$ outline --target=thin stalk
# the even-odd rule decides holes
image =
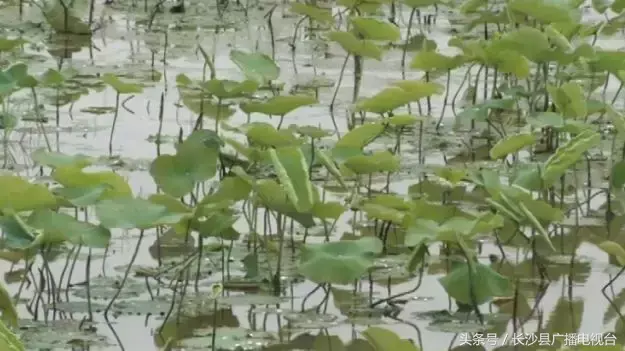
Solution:
[[[118,92],[116,93],[115,106],[115,110],[114,114],[113,123],[111,129],[109,141],[109,155],[112,156],[113,140],[117,118],[118,118],[119,111],[120,97],[120,93]]]
[[[274,290],[274,295],[280,295],[281,289],[281,268],[283,252],[284,242],[284,236],[282,218],[282,214],[278,213],[277,216],[277,229],[279,244],[279,249],[276,268],[276,272],[273,280]]]
[[[110,309],[113,305],[123,289],[132,269],[132,267],[138,255],[144,235],[144,230],[140,230],[139,237],[133,254],[118,289],[113,297],[112,297],[104,311],[104,318],[108,323],[108,313]]]

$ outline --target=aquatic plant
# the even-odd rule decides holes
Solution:
[[[267,350],[280,349],[411,351],[425,349],[422,333],[502,333],[530,330],[536,311],[548,306],[545,296],[559,280],[564,287],[545,322],[540,314],[536,333],[581,334],[585,301],[572,292],[581,284],[596,292],[598,280],[606,303],[602,330],[623,338],[625,319],[621,313],[625,294],[614,290],[625,269],[625,242],[620,234],[625,223],[625,120],[621,98],[625,75],[625,53],[604,45],[622,33],[624,1],[561,2],[534,0],[483,1],[397,0],[268,3],[260,1],[175,4],[176,11],[163,11],[164,1],[144,2],[142,9],[132,0],[107,4],[100,21],[93,16],[99,4],[23,1],[0,5],[0,23],[13,23],[0,30],[0,125],[3,129],[4,171],[0,176],[0,258],[12,265],[5,278],[9,290],[0,289],[0,349],[93,347],[126,349],[113,319],[134,315],[157,316],[151,336],[157,349]],[[46,20],[35,27],[22,15],[29,4]],[[113,91],[114,106],[93,103],[95,95]],[[108,131],[108,155],[104,155],[96,130]],[[352,338],[345,341],[335,329],[351,326]],[[148,250],[154,261],[144,258],[144,240],[155,240]],[[550,347],[564,350],[569,339],[556,339]],[[245,43],[238,40],[250,26],[255,29]],[[98,38],[99,34],[118,45],[115,50]],[[155,157],[141,149],[154,142]],[[343,82],[345,74],[354,74],[350,86]],[[439,311],[421,302],[433,299]],[[130,43],[129,59],[120,45]],[[343,126],[335,116],[346,116]],[[53,114],[55,126],[46,125]]]

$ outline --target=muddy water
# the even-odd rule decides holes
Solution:
[[[175,76],[181,73],[200,79],[203,65],[202,59],[191,52],[195,38],[194,33],[171,33],[170,38],[169,57],[165,65],[157,59],[155,69],[165,72],[166,85],[163,81],[126,103],[134,114],[122,109],[116,126],[113,153],[134,162],[140,170],[119,172],[126,176],[136,195],[147,195],[156,192],[156,187],[145,168],[156,155],[156,146],[146,139],[158,131],[158,107],[161,92],[166,88],[163,135],[176,136],[181,127],[187,134],[192,128],[196,116],[175,106],[178,96],[175,86]],[[93,39],[98,49],[91,52],[85,48],[64,62],[65,67],[108,72],[125,72],[139,67],[144,69],[149,66],[151,54],[141,34],[133,28],[133,16],[98,7],[105,26]],[[109,130],[113,115],[92,115],[79,112],[83,108],[114,105],[116,95],[110,89],[81,98],[74,106],[71,121],[66,107],[62,109],[61,127],[71,126],[73,131],[49,132],[54,149],[68,154],[81,153],[96,156],[108,155]],[[406,337],[421,341],[424,350],[439,350],[460,344],[455,334],[429,330],[430,321],[415,317],[415,312],[442,310],[452,307],[436,275],[426,275],[421,286],[398,317],[415,325],[420,331],[420,336],[410,324],[387,320],[386,326]],[[276,60],[282,69],[281,80],[290,85],[313,77],[315,73],[337,80],[344,57],[340,49],[333,46],[329,51],[337,56],[329,58],[311,58],[310,42],[298,41],[297,74],[293,70],[292,56],[286,43],[292,34],[294,19],[282,19],[278,10],[274,20],[277,41]],[[611,278],[606,255],[592,245],[581,244],[579,255],[592,259],[592,272],[584,283],[573,286],[573,298],[586,299],[579,333],[597,333],[615,329],[613,323],[604,326],[603,316],[610,303],[598,291]],[[269,53],[271,49],[268,30],[262,21],[255,21],[239,32],[229,31],[216,35],[204,31],[199,36],[201,46],[217,53],[215,63],[219,78],[241,79],[240,73],[228,57],[229,49],[259,50]],[[146,325],[144,316],[122,316],[112,320],[112,326],[126,350],[155,350],[154,331],[162,322],[162,317],[152,317]],[[382,62],[366,60],[361,95],[372,95],[390,82],[401,79],[400,54],[391,51]],[[333,129],[327,106],[333,92],[332,87],[320,90],[320,105],[297,110],[285,118],[285,124],[318,125],[327,129]],[[116,275],[112,268],[127,265],[136,245],[136,233],[116,232],[105,268],[108,275]],[[336,118],[342,133],[346,131],[346,121],[353,87],[352,74],[349,64],[337,100]],[[569,295],[566,276],[551,284],[538,309],[546,318],[560,299]],[[41,135],[24,130],[13,137],[14,141],[22,138],[27,152],[44,145]],[[446,20],[439,18],[437,27],[429,30],[428,36],[436,39],[443,52],[447,52]],[[145,238],[136,261],[139,265],[156,265],[155,261],[146,249],[156,238],[152,231]],[[346,341],[352,338],[353,326],[345,322],[327,330]],[[294,286],[294,306],[299,306],[302,298],[314,288],[314,284],[305,282]],[[415,179],[397,179],[392,185],[393,192],[406,193],[408,185],[416,183]],[[116,340],[99,313],[95,317],[100,334],[106,335],[113,344]],[[243,328],[248,328],[247,307],[235,307],[234,312]],[[80,261],[71,280],[78,282],[84,280],[84,262]],[[425,161],[430,164],[442,164],[439,152],[433,150]],[[274,313],[268,319],[267,330],[277,331],[280,326]],[[248,117],[236,113],[227,123],[234,125],[245,123]],[[394,293],[413,288],[415,281],[393,286]],[[101,259],[92,264],[91,276],[101,275]],[[524,326],[524,332],[535,332],[539,327],[534,319]],[[314,306],[322,301],[322,293],[317,293],[309,301],[307,306]],[[252,119],[277,124],[278,120],[256,115]],[[36,68],[43,70],[56,65],[53,58]],[[498,250],[486,245],[483,255],[498,254]],[[330,300],[328,314],[341,315]],[[453,77],[451,89],[455,91],[462,77]],[[53,270],[60,272],[64,264],[62,260],[53,264]],[[0,263],[0,274],[9,271],[9,264]],[[385,297],[385,288],[376,287],[376,296]],[[433,115],[438,116],[441,104],[435,100]],[[350,230],[346,222],[337,231],[337,235]],[[173,152],[173,146],[162,145],[162,153]],[[99,350],[119,350],[119,346],[99,348]],[[20,306],[21,317],[26,318],[29,314]],[[408,71],[407,78],[418,78],[417,74]],[[625,285],[617,283],[614,288],[617,293]],[[407,143],[415,143],[415,135],[408,137]],[[509,250],[508,257],[522,254]],[[15,292],[18,284],[10,284],[9,288]],[[238,228],[244,232],[247,228],[243,222]],[[178,44],[174,38],[184,38],[184,42]],[[163,51],[161,47],[156,57],[162,57]],[[282,308],[290,308],[290,302]],[[310,330],[315,336],[318,330]],[[409,15],[404,12],[405,22]]]

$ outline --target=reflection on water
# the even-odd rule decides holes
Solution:
[[[419,278],[406,273],[398,262],[406,260],[404,256],[386,258],[369,280],[361,281],[355,294],[352,286],[320,286],[285,275],[284,301],[270,297],[271,283],[266,277],[242,275],[250,272],[244,245],[237,244],[227,248],[228,256],[224,258],[221,243],[208,242],[201,258],[191,254],[198,243],[181,239],[171,232],[146,232],[129,281],[119,294],[106,323],[102,315],[111,297],[117,293],[137,240],[136,233],[116,232],[108,252],[93,250],[90,255],[90,303],[86,303],[85,276],[87,252],[46,253],[52,272],[66,277],[52,292],[30,299],[35,291],[51,284],[43,270],[25,275],[23,267],[2,263],[5,280],[13,294],[22,289],[20,297],[28,302],[19,306],[20,317],[34,314],[48,323],[23,323],[23,336],[31,348],[49,349],[69,342],[93,344],[91,349],[118,350],[121,343],[126,350],[162,348],[170,339],[182,340],[181,347],[192,349],[263,350],[374,350],[358,333],[370,325],[383,325],[426,349],[474,350],[485,347],[460,345],[459,333],[479,332],[509,335],[516,333],[597,333],[614,330],[619,337],[625,335],[624,318],[618,311],[625,302],[625,287],[619,282],[607,290],[612,302],[599,295],[600,288],[616,274],[608,270],[608,258],[591,243],[597,243],[597,237],[607,237],[602,221],[596,225],[582,226],[552,237],[560,255],[532,258],[511,226],[505,226],[498,235],[507,244],[502,251],[492,242],[482,243],[480,255],[493,269],[515,281],[519,288],[514,297],[504,297],[482,307],[482,321],[449,299],[437,279],[448,271],[452,260],[445,256],[434,256]],[[32,38],[41,38],[46,51],[25,52],[33,70],[39,73],[48,68],[70,69],[76,73],[61,88],[45,91],[43,116],[49,121],[42,134],[42,128],[21,125],[11,137],[10,148],[15,169],[35,172],[27,155],[48,143],[59,152],[100,157],[107,154],[116,93],[98,83],[98,77],[107,72],[148,83],[143,92],[125,101],[119,112],[112,154],[122,157],[110,162],[128,181],[136,195],[152,194],[157,190],[146,168],[157,153],[174,153],[170,140],[176,140],[180,133],[189,134],[197,117],[181,106],[175,83],[179,73],[198,79],[206,67],[195,49],[197,43],[215,53],[215,68],[220,78],[241,79],[239,71],[228,55],[231,48],[255,49],[271,53],[272,41],[262,15],[272,5],[263,3],[248,12],[249,19],[244,21],[242,11],[234,11],[217,19],[206,15],[211,5],[200,3],[188,7],[188,16],[159,15],[154,20],[155,32],[145,33],[146,13],[121,1],[112,8],[98,8],[100,29],[91,42],[82,36],[54,35],[45,38],[33,28],[26,32]],[[344,58],[334,49],[320,56],[314,36],[298,42],[294,63],[289,44],[296,17],[274,16],[273,35],[277,62],[281,68],[281,80],[290,85],[318,77],[337,78]],[[483,203],[483,194],[457,188],[449,192],[435,182],[424,181],[415,187],[416,177],[403,175],[390,186],[394,192],[427,194],[430,200],[463,203]],[[390,82],[401,78],[399,53],[393,51],[383,62],[367,61],[360,94],[369,96]],[[288,123],[333,129],[326,105],[302,108],[288,117]],[[439,17],[436,27],[424,29],[443,52],[451,50],[447,45],[449,24]],[[338,120],[349,114],[353,84],[345,81],[338,93]],[[202,288],[216,282],[224,282],[230,296],[217,304],[203,296]],[[245,124],[249,117],[237,110],[227,121],[230,126]],[[334,92],[328,83],[318,91],[320,101],[329,102]],[[390,246],[401,247],[405,233],[399,231],[389,234]],[[427,164],[441,164],[437,146],[427,157]],[[352,231],[346,219],[337,225],[336,236]],[[404,291],[413,292],[384,303],[373,303]],[[188,276],[179,276],[176,269],[186,265],[198,268],[188,270]],[[287,257],[284,272],[294,271],[294,257]],[[374,235],[377,228],[361,227],[361,235]],[[15,7],[3,7],[2,19],[15,12]],[[82,319],[88,310],[93,314],[94,324]],[[248,224],[241,220],[235,227],[245,233]],[[154,141],[159,128],[162,132],[158,151]],[[454,76],[450,85],[456,90],[461,79]],[[472,161],[459,156],[449,162],[462,163]],[[254,117],[277,126],[277,119]],[[546,243],[538,241],[536,252],[542,252]],[[338,124],[341,134],[347,130],[345,121]],[[400,12],[404,24],[410,13]],[[41,314],[43,304],[51,310]],[[433,103],[434,116],[440,108]],[[392,254],[405,255],[399,248]],[[310,233],[312,240],[323,239]],[[185,280],[192,282],[181,289]]]

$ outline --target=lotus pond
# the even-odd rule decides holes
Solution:
[[[0,125],[2,132],[0,188],[0,268],[5,279],[0,284],[0,350],[339,350],[402,351],[460,349],[622,349],[625,332],[625,285],[620,277],[625,270],[625,102],[622,92],[625,81],[625,0],[296,0],[138,1],[10,0],[0,2]],[[614,335],[616,346],[574,345],[561,336],[548,343],[512,344],[509,335]],[[481,335],[495,335],[496,343],[466,343]]]

